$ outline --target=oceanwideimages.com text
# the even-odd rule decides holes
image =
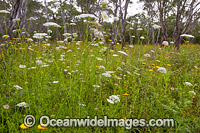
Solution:
[[[39,124],[45,127],[86,127],[124,127],[128,130],[129,130],[135,127],[174,127],[175,125],[175,121],[172,119],[152,119],[148,120],[142,119],[118,119],[112,118],[112,119],[105,116],[102,118],[98,118],[98,116],[96,116],[92,118],[89,116],[83,119],[76,119],[72,118],[60,119],[52,119],[48,116],[41,116],[39,120]],[[36,121],[34,116],[30,115],[27,115],[24,119],[24,124],[25,122],[26,126],[30,127],[34,126],[35,122]]]

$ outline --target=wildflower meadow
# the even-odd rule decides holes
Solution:
[[[170,29],[170,22],[160,21],[156,19],[150,23],[150,17],[145,17],[141,14],[137,14],[133,20],[129,17],[123,16],[124,8],[127,4],[131,4],[131,0],[119,1],[119,8],[116,8],[119,13],[113,14],[109,14],[109,9],[115,9],[115,5],[115,1],[97,1],[88,3],[93,6],[99,2],[99,10],[91,13],[88,6],[86,11],[78,12],[80,1],[76,1],[78,6],[70,7],[75,3],[68,3],[64,1],[45,2],[42,6],[41,1],[23,0],[21,2],[22,9],[15,10],[17,5],[16,0],[13,0],[14,4],[7,1],[0,1],[8,7],[4,10],[0,10],[0,14],[2,18],[0,22],[0,74],[1,78],[0,83],[0,131],[3,132],[72,132],[88,133],[93,132],[123,133],[134,132],[132,133],[149,132],[182,132],[195,133],[200,132],[200,103],[199,99],[200,85],[200,47],[198,39],[200,31],[184,32],[184,26],[182,26],[180,31],[175,28],[171,28],[174,32],[174,36]],[[96,117],[104,120],[99,127],[93,121],[88,124],[71,123],[67,120],[74,119],[92,119]],[[35,14],[27,8],[32,4],[34,9],[40,5],[42,9],[46,9],[41,14],[46,17],[40,18],[35,10]],[[27,9],[27,20],[22,16],[15,16],[14,14],[23,9]],[[52,121],[48,124],[48,119],[45,119],[42,125],[40,119],[43,115],[58,121]],[[175,122],[167,126],[161,121],[165,119],[173,119]],[[168,30],[169,34],[165,37],[163,23],[168,23]],[[105,117],[113,120],[111,122],[114,126],[105,124]],[[64,14],[68,9],[75,14],[68,13],[71,17],[68,23],[67,14]],[[29,115],[34,116],[35,120],[32,126],[33,120],[24,118]],[[150,126],[151,119],[160,120],[154,122],[155,126]],[[200,23],[197,19],[196,23],[196,30],[200,28]],[[148,4],[152,3],[147,1],[143,1],[144,7]],[[57,10],[53,12],[58,16],[51,16],[54,7]],[[180,4],[178,0],[173,8],[175,9]],[[111,22],[109,16],[114,16]],[[187,27],[187,21],[179,24],[185,24]],[[145,24],[141,21],[146,18]],[[188,5],[192,5],[188,0]],[[165,5],[166,9],[170,5]],[[121,123],[117,124],[118,119]],[[136,119],[132,122],[130,119]],[[101,16],[99,19],[98,12]],[[11,22],[8,17],[12,18]],[[56,18],[60,15],[60,19]]]

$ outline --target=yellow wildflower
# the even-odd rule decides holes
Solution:
[[[156,66],[157,69],[161,67],[160,66]]]
[[[20,128],[24,129],[28,129],[28,128],[25,124],[21,124],[20,127]]]
[[[38,125],[38,129],[43,130],[47,129],[47,128],[40,125]]]
[[[153,72],[153,70],[151,69],[149,69],[149,72]]]
[[[170,64],[166,64],[170,67],[172,66]]]
[[[130,94],[127,93],[123,94],[123,96],[130,96],[128,95]]]

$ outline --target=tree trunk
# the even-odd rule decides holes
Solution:
[[[65,23],[66,23],[65,18],[65,17],[62,7],[63,3],[62,5],[62,0],[60,0],[60,4],[61,14],[63,22],[64,29],[64,33],[67,33],[67,29]]]
[[[130,0],[126,0],[125,3],[124,9],[124,13],[122,12],[123,8],[122,10],[122,5],[121,0],[119,0],[120,12],[121,26],[121,37],[122,49],[125,45],[125,32],[126,28],[125,30],[126,26],[126,19],[127,13],[128,5],[130,2]]]
[[[164,9],[166,5],[165,2],[167,1],[159,0],[158,4],[159,8],[160,16],[161,32],[161,44],[163,41],[167,41],[167,32],[166,28],[165,13],[165,9]]]
[[[10,22],[8,30],[8,33],[12,38],[13,34],[12,32],[16,24],[17,23],[12,20],[15,19],[20,19],[22,14],[20,13],[22,13],[21,8],[22,10],[22,4],[23,0],[15,0],[14,5],[13,4],[12,10],[10,16]]]
[[[47,20],[48,23],[49,21],[48,9],[46,0],[44,0],[45,8]],[[47,32],[49,29],[49,27],[47,27]]]
[[[22,11],[23,17],[21,21],[20,26],[22,29],[25,27],[26,23],[27,9],[28,5],[28,0],[24,0],[22,4],[23,4],[22,7]]]
[[[181,42],[181,35],[180,37],[181,33],[181,26],[180,28],[181,24],[181,15],[180,10],[181,4],[181,0],[177,0],[177,12],[176,23],[176,27],[175,31],[176,29],[175,33],[176,37],[175,36],[176,40],[176,43],[175,43],[178,50],[180,46],[179,46]]]

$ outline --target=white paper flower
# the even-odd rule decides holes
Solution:
[[[56,84],[57,83],[60,81],[53,81],[52,83]]]
[[[69,33],[64,33],[63,36],[67,36],[65,37],[72,35]]]
[[[26,68],[26,65],[19,65],[19,68]]]
[[[71,23],[68,25],[74,25],[75,27],[76,23]]]
[[[103,73],[102,75],[106,77],[112,77],[110,73]]]
[[[150,54],[146,53],[148,54],[143,55],[146,57],[151,57]]]
[[[193,86],[190,82],[186,82],[182,84],[186,85],[184,86]]]
[[[168,41],[163,41],[162,45],[167,46],[169,45]]]
[[[151,27],[153,27],[153,29],[160,29],[162,27],[160,26],[155,24]]]
[[[99,66],[99,69],[105,69],[105,67],[103,66]]]
[[[119,56],[117,54],[113,54],[114,58],[115,57]]]
[[[15,106],[22,107],[28,107],[28,104],[24,102],[22,102],[20,103]]]
[[[165,74],[167,73],[167,70],[163,67],[161,67],[156,70],[159,72]]]
[[[142,36],[141,35],[140,39],[143,40],[146,38]]]
[[[97,85],[93,85],[94,88],[99,88],[101,86]]]
[[[97,19],[97,17],[95,15],[91,14],[81,14],[75,17],[80,18],[93,18]]]
[[[0,10],[0,14],[1,13],[9,14],[10,12],[6,10]]]
[[[47,22],[43,24],[43,26],[50,27],[50,26],[60,28],[58,27],[62,27],[56,23],[52,22]]]
[[[117,51],[120,53],[127,56],[129,55],[123,51]]]
[[[104,60],[98,57],[96,57],[97,60],[101,61]]]
[[[119,95],[112,95],[108,97],[110,98],[106,100],[108,101],[108,102],[112,104],[119,102],[120,102]]]
[[[23,89],[23,88],[17,85],[12,86],[15,87],[17,89]]]
[[[20,18],[17,18],[13,19],[13,22],[19,22],[20,20]]]
[[[195,95],[196,95],[196,92],[192,91],[189,91],[189,93],[191,93]]]
[[[142,28],[138,28],[137,31],[142,31],[143,29]]]
[[[42,64],[42,60],[36,60],[37,65],[38,64]]]
[[[102,14],[102,18],[106,21],[110,20],[109,19],[108,15],[106,11],[103,11]]]
[[[195,37],[189,34],[182,34],[181,37],[184,37],[193,38]]]
[[[33,36],[33,38],[39,39],[43,39],[45,36],[48,36],[47,33],[35,33]]]
[[[33,42],[33,39],[29,38],[28,37],[27,42]]]

